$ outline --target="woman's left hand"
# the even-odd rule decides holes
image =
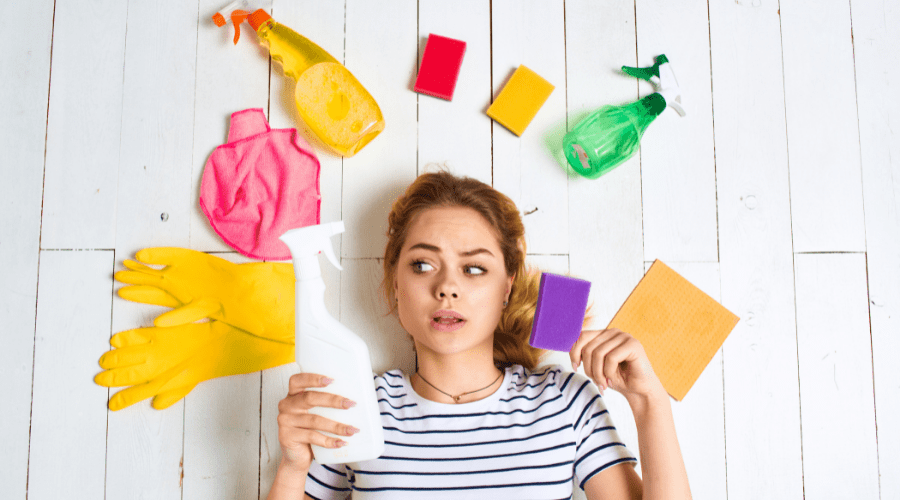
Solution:
[[[665,390],[654,371],[640,342],[629,334],[617,329],[587,330],[583,331],[571,350],[570,355],[575,371],[583,360],[585,374],[595,382],[602,392],[607,388],[611,388],[627,396],[649,396],[665,394]]]

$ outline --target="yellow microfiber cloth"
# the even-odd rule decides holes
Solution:
[[[641,342],[656,373],[668,393],[677,400],[682,400],[738,322],[739,318],[659,260],[656,260],[612,320],[609,326],[629,333]]]
[[[520,137],[554,89],[552,84],[524,65],[520,65],[489,108],[486,114]]]

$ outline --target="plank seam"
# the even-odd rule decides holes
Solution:
[[[41,212],[40,217],[41,229],[38,236],[38,242],[36,270],[34,319],[32,346],[32,372],[29,415],[28,444],[26,459],[25,500],[28,500],[28,490],[30,478],[30,460],[32,433],[32,423],[34,412],[33,402],[34,396],[34,388],[35,362],[38,303],[40,284],[40,272],[42,228],[44,204],[44,195],[46,180],[46,164],[50,106],[50,95],[52,79],[53,44],[55,33],[55,17],[57,4],[54,0],[53,13],[51,17],[50,50],[47,90],[47,104],[45,120],[44,156],[42,181]]]
[[[784,41],[781,11],[781,4],[780,0],[778,4],[779,32],[782,54],[782,92],[784,105],[785,135],[785,157],[788,173],[787,177],[788,191],[788,209],[791,238],[792,264],[792,276],[794,303],[794,312],[795,352],[798,371],[797,385],[798,419],[800,443],[801,473],[800,477],[802,497],[806,498],[805,485],[805,464],[803,458],[803,439],[802,406],[800,379],[799,341],[797,315],[796,259],[797,253],[794,252],[793,223],[793,210],[790,171],[790,137],[788,133],[788,122],[786,89],[784,61]]]

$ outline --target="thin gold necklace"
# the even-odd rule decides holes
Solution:
[[[420,373],[416,372],[416,376],[417,375],[427,384],[436,390],[448,396],[453,399],[455,403],[458,403],[460,398],[463,396],[479,392],[489,388],[497,382],[503,374],[503,371],[501,371],[497,378],[492,381],[489,385],[477,390],[463,393],[455,396],[443,391],[432,384],[425,379]]]

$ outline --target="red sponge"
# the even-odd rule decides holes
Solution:
[[[414,88],[415,92],[445,99],[451,101],[467,43],[462,41],[433,34],[430,34],[426,43],[421,65]]]

